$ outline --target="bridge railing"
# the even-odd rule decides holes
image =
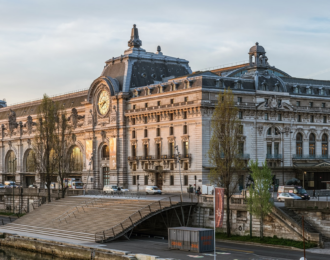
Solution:
[[[180,196],[176,195],[172,195],[174,196],[167,197],[160,200],[155,201],[142,208],[125,219],[120,223],[116,225],[111,228],[95,233],[95,242],[102,242],[112,238],[118,237],[126,233],[128,228],[134,227],[137,222],[141,220],[147,216],[151,213],[156,212],[165,208],[170,207],[177,204],[181,202]]]

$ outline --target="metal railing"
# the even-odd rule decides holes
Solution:
[[[280,154],[267,154],[266,157],[266,159],[282,159],[282,155]]]
[[[142,220],[152,213],[155,213],[166,208],[170,206],[176,205],[182,202],[179,195],[174,195],[169,197],[161,199],[162,200],[155,201],[142,208],[125,219],[120,223],[112,227],[112,228],[101,231],[95,233],[95,242],[103,242],[110,239],[110,240],[114,239],[123,235],[133,227],[137,224],[136,223]],[[178,197],[179,199],[178,201],[174,201],[174,197]],[[165,204],[163,203],[168,202]]]
[[[293,154],[292,158],[295,159],[328,159],[329,157],[329,155],[309,155],[297,154]]]
[[[250,154],[245,154],[241,153],[243,154],[239,154],[238,153],[237,158],[242,159],[250,159]],[[225,158],[225,157],[224,153],[221,153],[221,158]]]

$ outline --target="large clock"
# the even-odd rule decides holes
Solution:
[[[108,92],[105,90],[103,90],[100,94],[98,100],[98,109],[101,115],[106,115],[109,109],[110,105],[110,98]]]

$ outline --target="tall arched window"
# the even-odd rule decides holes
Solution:
[[[322,139],[322,157],[324,158],[328,158],[328,136],[325,134],[323,134]]]
[[[303,152],[302,147],[303,149],[303,138],[301,133],[298,133],[296,137],[296,155],[301,156],[302,156]]]
[[[315,136],[312,132],[312,134],[310,134],[309,139],[309,155],[314,157],[315,155]]]
[[[7,155],[6,162],[7,173],[15,173],[17,170],[17,159],[15,154],[14,151],[10,150]]]
[[[25,160],[26,169],[24,170],[27,172],[34,172],[36,171],[35,162],[35,154],[33,150],[29,150],[27,153]]]
[[[102,159],[109,159],[109,146],[108,145],[104,145],[102,148]]]
[[[70,171],[78,172],[83,170],[83,158],[81,150],[76,146],[75,146],[71,149],[70,158]]]

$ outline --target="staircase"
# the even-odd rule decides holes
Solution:
[[[301,215],[296,213],[292,210],[288,208],[284,207],[279,207],[279,209],[283,211],[283,212],[289,216],[302,228],[302,217]],[[312,233],[319,233],[309,222],[304,219],[304,229],[309,232]],[[323,243],[324,242],[330,242],[330,238],[327,237],[321,234]]]
[[[298,236],[303,237],[303,233],[305,238],[306,239],[312,242],[316,242],[319,246],[323,246],[323,244],[322,235],[309,223],[305,220],[304,221],[304,231],[302,228],[302,217],[298,214],[297,214],[293,211],[285,207],[279,207],[275,206],[273,209],[272,214],[275,217],[284,224],[290,229],[298,235]]]
[[[172,207],[177,207],[181,204],[178,198],[174,198],[168,197],[161,200],[144,200],[124,199],[108,198],[68,197],[48,204],[44,204],[30,213],[18,219],[14,223],[10,223],[0,227],[0,232],[15,233],[24,235],[33,234],[57,238],[62,238],[74,240],[82,242],[99,242],[110,241],[126,235],[127,232],[146,219]],[[193,203],[185,203],[190,205]]]

